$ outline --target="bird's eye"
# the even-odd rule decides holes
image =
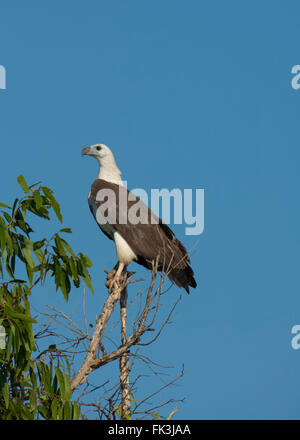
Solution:
[[[101,149],[101,146],[97,146],[96,149],[98,151],[102,150]]]

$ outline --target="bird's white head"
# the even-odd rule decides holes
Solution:
[[[100,166],[100,169],[98,177],[99,178],[113,183],[122,184],[121,176],[121,172],[118,168],[115,161],[114,156],[112,152],[109,147],[104,144],[95,144],[90,146],[83,149],[82,152],[82,156],[86,155],[94,157],[98,162]]]

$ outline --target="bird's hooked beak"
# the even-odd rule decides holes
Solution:
[[[85,155],[89,155],[90,153],[90,147],[85,147],[87,148],[82,149],[81,155],[84,156]]]

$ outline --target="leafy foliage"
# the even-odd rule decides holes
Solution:
[[[50,188],[36,184],[29,186],[21,174],[17,180],[24,193],[20,199],[16,199],[11,207],[0,202],[0,326],[5,327],[5,348],[0,349],[0,419],[28,419],[71,420],[80,418],[79,405],[71,400],[70,374],[68,360],[56,350],[56,346],[49,346],[45,353],[33,359],[33,354],[36,350],[33,331],[34,320],[31,314],[29,298],[34,287],[43,283],[47,277],[53,277],[56,289],[61,292],[67,302],[73,284],[77,289],[83,281],[93,293],[93,289],[89,269],[92,265],[90,259],[82,253],[75,254],[68,242],[63,238],[63,234],[73,232],[68,228],[61,229],[50,237],[32,240],[33,230],[28,221],[29,213],[39,218],[49,220],[52,209],[58,220],[62,222],[60,207]]]

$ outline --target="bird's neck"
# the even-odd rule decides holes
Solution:
[[[103,179],[103,180],[123,186],[123,183],[121,177],[121,172],[114,161],[111,161],[107,162],[102,162],[100,168],[98,176],[98,179]]]

